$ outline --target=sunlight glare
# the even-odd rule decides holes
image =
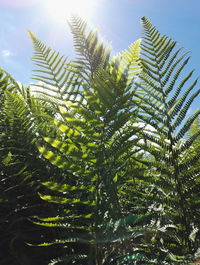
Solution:
[[[72,15],[78,15],[82,17],[83,18],[88,19],[89,15],[91,14],[95,7],[97,0],[48,0],[44,1],[45,8],[51,16],[59,22],[62,22],[69,18]]]

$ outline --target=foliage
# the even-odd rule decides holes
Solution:
[[[191,150],[193,144],[199,136],[199,130],[185,139],[187,133],[193,125],[199,116],[199,110],[189,117],[186,116],[191,105],[194,100],[200,94],[200,89],[195,89],[198,80],[190,81],[194,71],[189,72],[189,74],[183,75],[183,71],[188,62],[189,58],[186,53],[181,53],[181,48],[176,48],[176,42],[165,36],[161,36],[160,34],[147,18],[142,18],[142,23],[144,30],[144,36],[142,46],[142,64],[143,70],[140,76],[141,81],[137,83],[141,93],[136,94],[137,98],[141,99],[140,104],[141,112],[138,116],[141,121],[149,125],[153,128],[153,133],[142,131],[140,133],[145,140],[141,147],[151,155],[152,159],[149,163],[148,177],[152,178],[151,185],[151,192],[148,202],[152,201],[149,206],[149,211],[157,211],[155,222],[169,230],[173,233],[172,237],[166,234],[167,237],[155,239],[158,244],[159,248],[163,247],[164,253],[171,252],[175,255],[178,260],[181,255],[185,260],[185,255],[194,253],[198,246],[199,242],[196,238],[199,227],[199,202],[198,198],[199,182],[199,160],[200,154],[198,149],[192,153]],[[197,167],[193,166],[197,163]]]
[[[43,265],[45,260],[48,261],[46,253],[38,248],[34,249],[27,246],[26,242],[31,240],[32,243],[37,242],[38,238],[45,236],[51,238],[52,232],[47,232],[43,229],[32,224],[28,219],[30,216],[48,211],[53,212],[52,207],[41,201],[37,194],[38,191],[43,191],[39,182],[46,180],[52,173],[46,162],[42,160],[35,144],[35,138],[39,133],[34,117],[32,113],[36,109],[35,100],[29,95],[29,89],[18,85],[8,73],[2,71],[1,78],[1,109],[0,126],[1,130],[0,139],[1,146],[0,151],[1,156],[0,173],[0,230],[1,234],[0,247],[1,247],[0,258],[1,264],[39,264]],[[42,262],[38,260],[42,252],[44,253]],[[39,120],[39,112],[37,111],[38,118]]]
[[[125,51],[120,55],[109,62],[109,56],[108,49],[103,44],[99,44],[97,35],[91,31],[87,36],[85,30],[85,22],[74,17],[71,24],[71,29],[75,37],[75,46],[79,54],[79,59],[71,63],[67,63],[68,70],[72,71],[73,75],[71,83],[76,82],[76,90],[73,90],[73,98],[71,99],[71,90],[68,85],[63,88],[65,92],[65,99],[61,101],[61,93],[57,90],[57,96],[60,100],[59,114],[54,117],[54,126],[58,129],[57,137],[44,137],[42,141],[38,142],[38,148],[41,154],[53,164],[64,171],[66,175],[65,183],[61,184],[55,181],[42,183],[51,190],[56,191],[56,195],[39,195],[43,200],[64,205],[63,213],[57,217],[48,219],[38,218],[37,223],[44,226],[64,228],[64,232],[60,232],[61,236],[54,243],[64,243],[68,250],[68,256],[64,259],[69,262],[73,259],[80,258],[85,259],[84,264],[109,264],[126,259],[122,246],[126,240],[130,242],[142,233],[136,228],[131,228],[130,220],[128,229],[123,226],[127,217],[131,220],[132,213],[123,212],[123,207],[120,198],[120,189],[132,176],[131,169],[128,176],[123,176],[129,165],[129,161],[139,152],[135,147],[138,138],[133,138],[138,130],[134,124],[137,112],[132,101],[135,91],[132,86],[135,75],[139,73],[139,41],[132,45],[129,51]],[[37,65],[40,58],[40,64],[47,66],[49,71],[39,70],[43,75],[37,75],[38,82],[53,79],[58,80],[54,73],[50,78],[50,69],[55,69],[60,59],[51,52],[31,34],[37,54],[49,54],[49,56],[34,57],[33,60]],[[132,222],[138,219],[132,216]],[[108,250],[113,248],[112,253]],[[133,256],[130,261],[137,256]]]
[[[1,74],[1,109],[0,113],[1,173],[0,217],[1,227],[1,248],[5,249],[0,264],[86,264],[90,265],[155,264],[188,264],[198,257],[199,239],[199,156],[199,109],[189,118],[187,113],[194,100],[198,97],[200,90],[196,88],[197,80],[191,81],[194,71],[184,74],[189,59],[176,42],[166,36],[162,36],[146,17],[141,19],[144,32],[142,41],[138,40],[127,49],[111,58],[111,49],[100,40],[96,31],[88,31],[86,22],[77,17],[72,17],[69,25],[74,38],[74,45],[78,56],[74,61],[70,61],[41,42],[33,33],[29,32],[34,48],[33,62],[38,68],[34,70],[35,91],[29,87],[20,86],[5,70]]]

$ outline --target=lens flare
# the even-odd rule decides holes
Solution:
[[[97,3],[97,0],[44,0],[44,6],[47,11],[50,15],[52,17],[58,21],[63,21],[70,17],[72,15],[78,15],[82,17],[83,18],[88,18],[94,9]]]

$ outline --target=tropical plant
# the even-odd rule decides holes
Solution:
[[[69,25],[74,38],[74,45],[78,57],[72,62],[41,42],[33,33],[29,32],[34,48],[33,62],[38,68],[34,70],[34,79],[38,82],[30,87],[21,86],[4,70],[1,75],[1,109],[0,113],[1,177],[1,246],[7,254],[3,254],[1,264],[48,264],[69,264],[105,265],[140,264],[188,264],[199,257],[199,179],[200,175],[199,162],[199,138],[200,132],[198,126],[199,110],[188,118],[187,113],[194,100],[198,97],[200,90],[196,89],[197,79],[189,84],[194,71],[184,74],[189,59],[176,42],[166,36],[162,36],[147,18],[141,18],[144,34],[143,39],[131,44],[129,48],[111,58],[111,49],[100,40],[96,31],[88,31],[86,22],[78,17],[72,17]]]
[[[186,138],[186,135],[199,116],[200,112],[199,110],[189,117],[186,116],[189,109],[194,100],[199,96],[200,89],[196,89],[197,79],[189,83],[194,70],[184,76],[183,72],[189,60],[188,53],[183,53],[181,48],[177,48],[177,43],[168,37],[160,34],[148,19],[144,17],[141,21],[143,26],[144,32],[143,42],[141,46],[141,62],[143,70],[140,75],[140,79],[138,83],[139,90],[136,97],[140,100],[138,104],[142,110],[137,116],[143,123],[152,128],[148,133],[145,131],[139,131],[145,141],[141,146],[153,158],[148,161],[149,165],[147,176],[152,179],[149,187],[148,206],[150,212],[154,212],[155,216],[155,223],[170,233],[164,233],[163,236],[158,232],[154,237],[154,241],[167,260],[173,259],[175,264],[186,262],[186,257],[196,252],[199,246],[198,234],[199,228],[199,203],[198,196],[200,171],[199,164],[200,153],[198,148],[195,152],[191,152],[191,148],[200,135],[200,131],[197,131],[192,135]]]
[[[53,212],[52,207],[41,201],[36,192],[43,190],[40,183],[42,179],[47,181],[47,176],[57,174],[51,170],[46,161],[42,160],[35,144],[35,138],[40,132],[37,122],[42,119],[39,102],[36,102],[35,98],[30,95],[29,88],[19,85],[7,72],[3,71],[1,73],[0,91],[1,95],[0,126],[0,141],[1,145],[0,152],[1,157],[0,168],[0,231],[0,245],[1,249],[0,256],[0,262],[2,265],[9,264],[39,264],[43,265],[46,259],[48,262],[49,256],[45,251],[41,251],[40,248],[34,249],[27,245],[26,241],[34,242],[43,235],[51,238],[52,233],[35,225],[27,219],[36,213],[48,211]],[[56,257],[52,249],[52,253],[51,258]],[[37,114],[37,120],[33,113]],[[43,261],[39,261],[41,257]],[[43,103],[43,109],[45,108]]]
[[[74,38],[76,50],[79,56],[77,60],[70,63],[62,62],[62,58],[43,44],[30,32],[35,50],[34,62],[41,67],[35,77],[47,91],[55,91],[54,86],[60,89],[53,96],[54,100],[58,99],[59,112],[54,118],[54,125],[58,130],[56,137],[44,137],[38,143],[38,148],[42,155],[54,165],[63,170],[66,175],[62,182],[49,181],[42,184],[54,192],[49,195],[40,194],[40,197],[44,200],[62,205],[59,216],[47,218],[38,217],[34,222],[43,226],[56,227],[63,231],[55,242],[44,243],[44,245],[63,243],[66,248],[66,256],[57,260],[53,260],[52,264],[64,262],[69,265],[72,261],[78,264],[127,264],[141,259],[142,255],[131,247],[134,240],[143,234],[142,230],[135,226],[143,216],[136,216],[130,212],[124,212],[121,193],[123,185],[133,180],[133,172],[135,168],[130,166],[140,149],[135,147],[139,137],[134,137],[139,130],[135,123],[138,111],[135,107],[133,99],[135,92],[133,88],[133,83],[140,71],[139,62],[139,49],[140,39],[119,55],[110,60],[109,49],[101,42],[99,43],[97,33],[93,32],[85,33],[86,23],[79,18],[73,17],[70,25]],[[55,83],[48,82],[52,79]]]

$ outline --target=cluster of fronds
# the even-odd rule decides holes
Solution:
[[[0,168],[0,244],[1,249],[0,256],[0,263],[3,265],[10,264],[17,265],[23,262],[31,261],[42,265],[38,260],[40,255],[46,251],[38,249],[29,248],[26,242],[36,242],[39,237],[46,235],[51,238],[52,232],[47,232],[40,227],[35,226],[28,218],[33,215],[48,211],[52,212],[51,206],[44,202],[38,197],[37,192],[43,190],[40,182],[46,180],[52,172],[45,160],[40,158],[40,154],[35,144],[36,136],[39,136],[41,130],[45,133],[45,126],[38,126],[36,125],[44,121],[45,111],[45,106],[43,105],[30,95],[30,89],[20,85],[6,72],[1,72],[0,89],[1,96],[0,113],[0,155],[1,157]],[[44,115],[40,115],[42,107]],[[43,262],[49,260],[44,257]]]
[[[58,113],[53,120],[57,131],[57,137],[44,137],[42,141],[38,141],[38,148],[40,152],[50,163],[66,172],[65,184],[54,181],[42,183],[54,192],[49,195],[39,194],[42,199],[51,202],[64,205],[64,209],[59,217],[39,218],[33,221],[40,225],[59,228],[63,231],[55,242],[44,243],[44,245],[63,243],[67,247],[68,256],[63,260],[83,259],[87,262],[95,263],[97,259],[105,264],[113,264],[120,261],[123,265],[126,259],[133,261],[137,256],[122,255],[123,251],[122,246],[124,241],[132,242],[135,238],[140,237],[142,233],[138,227],[131,227],[135,221],[134,215],[126,226],[125,222],[127,213],[123,213],[123,208],[119,196],[121,186],[128,180],[132,178],[130,171],[128,176],[123,176],[131,158],[141,149],[135,148],[138,138],[134,138],[139,129],[134,124],[137,112],[133,104],[134,89],[132,87],[133,80],[140,71],[139,62],[139,41],[130,46],[129,50],[122,53],[109,62],[109,49],[104,47],[103,43],[99,44],[97,33],[91,32],[86,36],[85,29],[86,23],[80,19],[72,18],[71,28],[75,39],[75,46],[80,58],[67,66],[66,72],[72,70],[77,82],[78,89],[73,91],[73,99],[66,96],[72,92],[65,90],[65,99],[61,102]],[[45,47],[32,36],[34,44],[40,43],[40,47]],[[134,249],[129,248],[129,252],[134,254]],[[108,249],[113,249],[111,254]],[[40,80],[45,77],[39,76]]]
[[[199,201],[197,198],[199,187],[200,168],[193,165],[199,163],[200,151],[192,152],[194,142],[199,138],[200,131],[198,130],[190,136],[186,137],[192,126],[199,116],[200,112],[198,109],[193,115],[188,117],[187,113],[193,102],[199,95],[200,89],[196,89],[197,80],[190,81],[194,70],[184,76],[183,72],[189,60],[188,53],[183,53],[181,48],[176,48],[176,42],[166,36],[161,36],[160,34],[147,18],[142,18],[142,22],[144,30],[144,35],[143,42],[141,46],[142,52],[142,56],[141,61],[143,69],[138,83],[139,91],[136,95],[139,100],[141,110],[138,116],[143,123],[150,127],[149,131],[141,131],[140,133],[145,140],[142,148],[148,153],[151,158],[147,174],[152,180],[151,186],[149,190],[149,211],[154,211],[157,207],[157,221],[159,221],[160,225],[165,224],[174,225],[173,228],[169,226],[169,230],[176,234],[177,239],[172,239],[167,237],[163,239],[162,245],[165,250],[167,248],[177,255],[183,256],[187,253],[194,253],[199,241],[195,239],[197,235],[194,231],[198,232],[199,208]],[[194,237],[190,238],[192,233],[194,233]]]
[[[35,229],[40,236],[37,241],[35,237],[31,239],[23,229],[17,235],[11,221],[0,216],[4,228],[10,222],[8,232],[15,233],[6,241],[11,247],[12,256],[18,257],[15,246],[19,237],[28,242],[29,248],[37,248],[43,246],[47,249],[58,250],[57,255],[49,255],[52,259],[49,264],[102,264],[106,265],[139,264],[187,264],[198,256],[199,238],[199,179],[200,175],[199,160],[199,110],[188,118],[187,113],[193,102],[199,95],[200,90],[196,88],[197,80],[191,81],[194,70],[184,76],[184,71],[189,59],[176,42],[166,36],[162,36],[147,18],[142,18],[144,33],[143,40],[138,40],[121,53],[111,58],[110,48],[100,40],[96,31],[87,31],[86,22],[74,16],[69,24],[73,35],[77,59],[71,62],[41,42],[33,33],[29,31],[34,47],[33,63],[40,68],[34,69],[37,91],[19,85],[7,74],[0,77],[2,108],[0,115],[2,166],[1,172],[2,194],[0,198],[3,211],[19,211],[15,216],[17,222],[21,217],[29,232]],[[11,207],[7,200],[15,194],[19,202]],[[27,192],[34,197],[29,204]],[[51,213],[44,213],[43,209],[48,209]],[[24,192],[19,191],[23,186]]]

